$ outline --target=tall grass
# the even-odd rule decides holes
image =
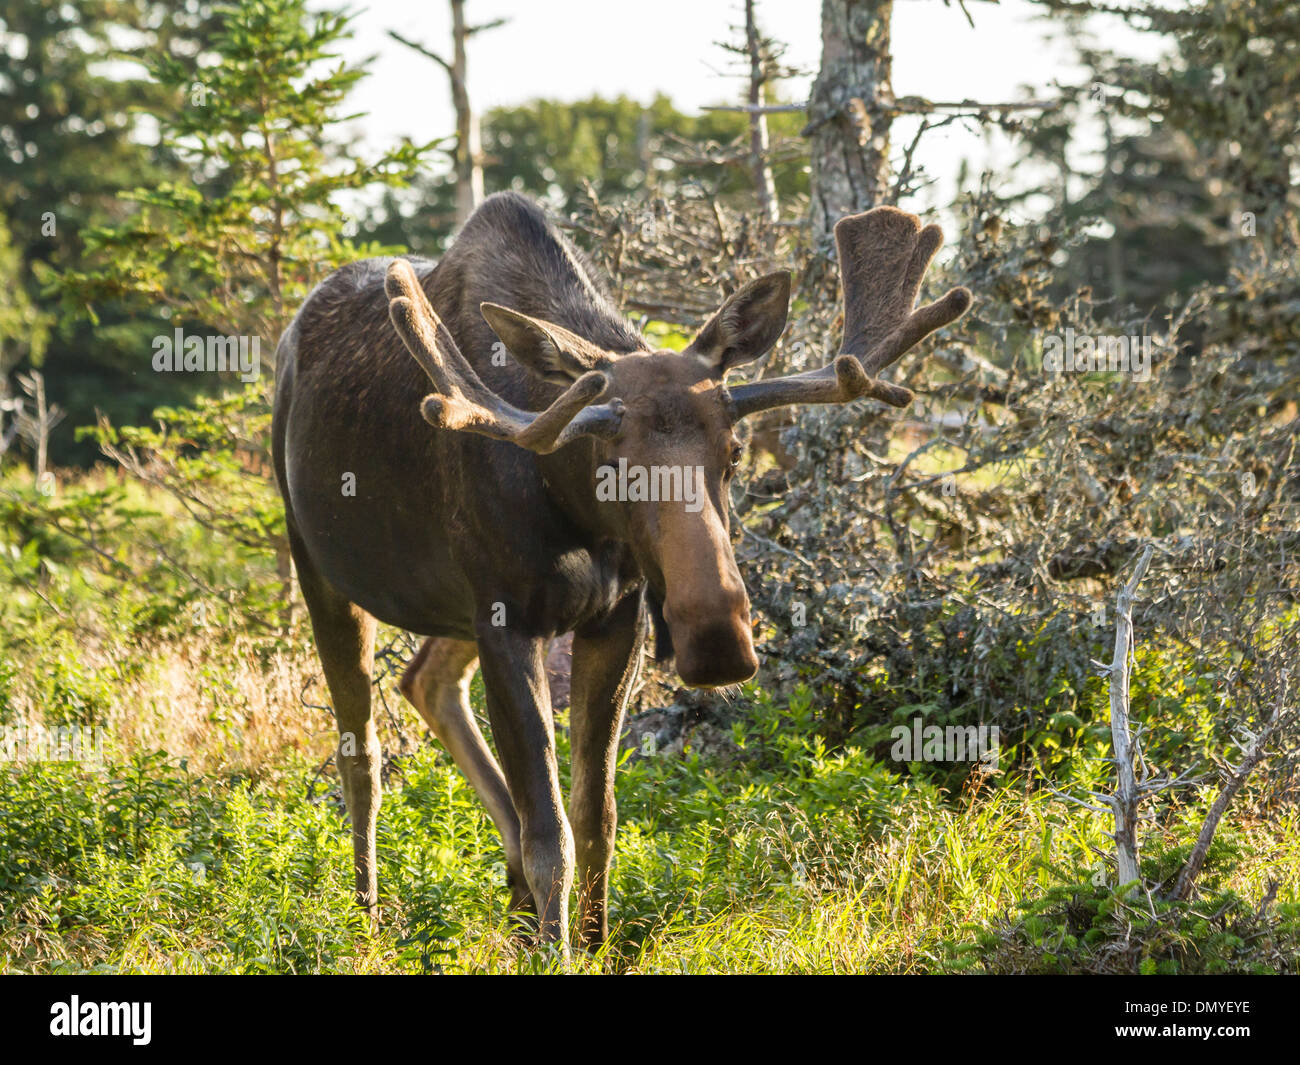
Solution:
[[[334,727],[303,620],[283,632],[243,624],[239,591],[272,576],[200,536],[189,536],[165,503],[95,476],[54,502],[0,481],[6,533],[0,551],[0,725],[97,725],[109,736],[104,764],[44,762],[0,765],[0,969],[7,972],[296,973],[540,972],[565,967],[553,952],[531,950],[510,925],[501,842],[468,785],[393,692],[391,670],[379,682],[385,793],[378,834],[383,921],[373,929],[352,903],[350,843],[333,763]],[[611,889],[611,937],[601,953],[569,962],[569,968],[621,972],[939,972],[969,969],[1046,969],[1192,967],[1200,950],[1226,968],[1300,968],[1300,823],[1293,808],[1265,810],[1244,797],[1206,867],[1207,898],[1231,900],[1218,917],[1199,903],[1172,916],[1152,911],[1149,931],[1120,950],[1103,856],[1110,851],[1108,818],[1055,798],[1028,758],[1008,759],[995,775],[877,761],[881,747],[871,729],[830,748],[818,709],[804,692],[781,704],[752,687],[730,709],[730,733],[722,756],[702,757],[688,740],[681,755],[623,753],[619,773],[620,826]],[[1133,691],[1172,725],[1192,731],[1213,708],[1165,678],[1194,673],[1154,652],[1139,656]],[[1167,798],[1156,807],[1145,841],[1152,876],[1184,854],[1211,796],[1208,789]],[[1067,728],[1073,745],[1052,754],[1052,783],[1059,788],[1095,787],[1109,777],[1098,719]],[[1245,915],[1275,884],[1277,927],[1251,924]],[[52,505],[65,532],[24,533]],[[556,732],[562,765],[569,751],[563,713]]]

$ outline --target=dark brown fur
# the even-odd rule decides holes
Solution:
[[[421,401],[431,386],[391,325],[383,281],[390,260],[372,260],[340,269],[313,292],[280,343],[272,445],[294,554],[342,735],[339,758],[356,839],[358,898],[375,909],[374,836],[377,760],[368,688],[373,618],[434,638],[408,670],[402,689],[452,750],[503,831],[518,908],[538,912],[544,937],[564,939],[569,886],[576,871],[582,898],[579,938],[588,946],[603,939],[605,883],[615,824],[612,765],[623,708],[639,664],[644,625],[642,598],[648,581],[676,638],[683,675],[694,684],[727,684],[751,676],[757,665],[749,632],[748,601],[730,551],[725,490],[735,443],[720,369],[722,362],[762,354],[781,332],[788,281],[770,280],[746,296],[687,353],[653,352],[612,306],[581,255],[522,196],[494,195],[472,216],[441,263],[413,260],[420,287],[459,348],[491,389],[522,410],[544,409],[564,388],[493,354],[502,348],[479,307],[490,302],[569,330],[605,362],[627,411],[618,443],[582,439],[544,456],[479,434],[434,429],[420,417]],[[619,454],[643,463],[705,466],[709,502],[697,516],[670,504],[601,504],[594,497],[595,468]],[[548,638],[573,631],[573,782],[568,819],[561,810],[542,657]],[[476,646],[501,766],[497,767],[457,703],[457,679]],[[341,492],[350,473],[356,496]],[[507,787],[514,811],[498,801]]]
[[[279,343],[272,446],[291,547],[340,729],[338,766],[353,826],[357,899],[376,913],[375,830],[379,801],[379,746],[369,704],[376,619],[430,637],[404,674],[401,687],[475,788],[503,836],[514,909],[535,915],[542,938],[567,943],[569,890],[579,887],[578,941],[592,947],[605,938],[607,880],[617,818],[613,782],[620,722],[640,664],[646,591],[686,683],[726,688],[757,670],[747,596],[730,547],[727,488],[740,448],[735,422],[746,414],[794,402],[842,402],[864,395],[904,404],[910,393],[869,376],[970,303],[963,289],[913,313],[915,291],[940,239],[937,230],[889,207],[843,220],[839,225],[852,342],[861,346],[821,371],[726,389],[725,373],[771,349],[785,327],[790,277],[777,273],[751,282],[729,298],[684,352],[654,351],[616,311],[581,255],[522,196],[498,193],[473,214],[442,262],[371,260],[340,269],[312,293]],[[601,470],[619,462],[703,472],[700,507],[672,500],[599,500],[595,487]],[[571,784],[567,816],[560,790],[544,661],[549,639],[572,631]],[[499,764],[468,707],[468,685],[478,658]]]

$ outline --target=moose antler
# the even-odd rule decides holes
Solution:
[[[549,453],[582,436],[612,437],[619,431],[624,408],[619,398],[593,407],[594,401],[609,387],[609,378],[598,370],[583,374],[543,412],[520,411],[494,392],[482,381],[428,301],[409,262],[398,258],[388,269],[385,285],[391,321],[410,352],[437,390],[422,401],[421,412],[426,421],[439,428],[471,432],[504,441],[541,454]]]
[[[874,376],[934,331],[958,319],[973,300],[967,288],[954,288],[934,303],[912,310],[923,276],[944,238],[937,225],[921,227],[919,218],[896,208],[884,206],[842,219],[834,226],[844,293],[845,320],[840,353],[828,366],[799,374],[739,385],[730,391],[739,418],[769,408],[806,403],[843,403],[866,395],[896,406],[906,406],[914,397],[908,389],[878,380]]]

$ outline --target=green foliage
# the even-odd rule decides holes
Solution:
[[[1089,284],[1099,297],[1156,309],[1173,293],[1188,293],[1198,284],[1226,282],[1243,260],[1292,259],[1300,237],[1297,188],[1293,179],[1300,126],[1300,54],[1294,43],[1300,33],[1300,12],[1287,0],[1202,0],[1186,5],[1135,3],[1107,9],[1122,16],[1136,30],[1157,36],[1167,46],[1155,60],[1139,61],[1091,46],[1075,33],[1081,60],[1090,73],[1086,84],[1065,92],[1067,106],[1025,134],[1027,154],[1054,167],[1057,187],[1047,190],[1057,202],[1049,215],[1057,224],[1100,223],[1061,265],[1058,292]],[[1076,173],[1068,158],[1079,126],[1094,112],[1105,132],[1104,158],[1096,173]],[[1077,16],[1098,5],[1078,0],[1035,0],[1047,8]],[[1086,190],[1081,196],[1069,189],[1081,183]]]
[[[184,58],[160,52],[149,66],[161,100],[153,111],[167,145],[186,168],[186,179],[134,190],[127,198],[139,208],[122,222],[93,230],[86,239],[97,269],[65,272],[57,281],[67,300],[88,305],[103,299],[160,305],[177,328],[201,326],[243,339],[269,362],[276,341],[311,286],[332,269],[369,251],[343,239],[339,193],[406,180],[421,154],[408,143],[372,162],[363,162],[332,138],[345,96],[364,72],[335,62],[337,45],[349,32],[349,17],[332,12],[308,13],[304,0],[267,0],[257,4],[218,6],[210,52]],[[191,409],[160,408],[152,414],[160,427],[117,430],[103,419],[92,434],[103,450],[139,479],[167,488],[203,527],[279,557],[282,580],[287,576],[287,549],[280,505],[272,487],[268,445],[270,374],[257,384],[219,398],[203,398]]]
[[[1204,0],[1185,9],[1140,5],[1129,17],[1134,23],[1175,42],[1174,57],[1151,65],[1127,64],[1120,68],[1125,89],[1132,89],[1143,114],[1158,115],[1163,126],[1183,133],[1196,142],[1202,160],[1221,180],[1234,208],[1257,215],[1256,235],[1279,253],[1294,252],[1300,240],[1297,218],[1300,204],[1293,175],[1300,153],[1295,134],[1300,125],[1300,11],[1288,0]],[[1222,220],[1232,237],[1238,222],[1231,216]]]
[[[0,325],[0,371],[9,372],[15,354],[45,367],[60,405],[71,414],[70,426],[92,419],[96,408],[117,419],[138,419],[160,402],[188,398],[196,382],[182,378],[160,379],[139,374],[139,356],[162,323],[156,307],[126,308],[112,301],[100,304],[97,330],[87,318],[61,313],[58,298],[44,290],[49,271],[83,266],[86,234],[91,227],[122,218],[121,191],[138,186],[150,186],[177,174],[178,164],[169,151],[141,135],[135,109],[158,103],[157,87],[142,76],[140,60],[149,55],[194,52],[205,39],[210,5],[203,0],[70,0],[53,5],[19,0],[0,0],[0,19],[7,40],[0,95],[0,215],[5,218],[17,257],[13,271],[0,266],[5,305],[34,307],[39,321],[24,325],[16,340]],[[72,443],[71,431],[53,437],[50,450],[55,462],[88,461],[93,453]],[[42,343],[44,323],[50,326],[47,345]]]
[[[169,971],[302,972],[331,968],[354,951],[351,941],[360,922],[345,907],[338,922],[329,910],[347,896],[335,814],[301,800],[286,809],[275,809],[260,790],[233,782],[222,790],[188,772],[186,765],[157,754],[141,757],[98,775],[70,766],[45,764],[5,773],[0,783],[6,845],[26,840],[22,848],[7,846],[0,870],[0,920],[29,936],[37,953],[65,944],[115,940],[131,961],[102,960],[85,967],[97,971],[133,971],[165,957]],[[48,965],[52,971],[81,971],[80,963],[54,958]]]
[[[42,361],[48,341],[51,319],[49,315],[41,311],[24,288],[20,252],[12,243],[10,230],[4,216],[0,213],[0,379],[25,356],[38,366]]]
[[[926,401],[964,415],[920,444],[923,418],[899,425],[863,406],[811,411],[786,430],[800,463],[778,497],[754,478],[737,511],[769,672],[727,709],[716,753],[704,754],[686,725],[682,754],[621,752],[610,945],[574,967],[639,972],[777,971],[1294,972],[1300,963],[1300,833],[1286,772],[1250,783],[1215,841],[1191,902],[1160,898],[1187,858],[1215,789],[1176,789],[1146,806],[1141,893],[1104,885],[1109,819],[1054,797],[1108,786],[1108,696],[1096,670],[1114,630],[1088,620],[1138,538],[1159,539],[1162,554],[1145,587],[1131,698],[1149,763],[1177,773],[1231,756],[1234,729],[1259,721],[1295,653],[1294,389],[1297,265],[1283,250],[1294,219],[1294,15],[1280,2],[1210,1],[1154,17],[1179,45],[1173,59],[1145,67],[1092,63],[1125,92],[1125,116],[1161,126],[1110,139],[1110,172],[1039,227],[1005,226],[987,186],[967,199],[952,274],[981,294],[935,374],[900,364]],[[266,379],[225,395],[209,380],[198,402],[156,402],[150,426],[103,420],[84,434],[134,477],[115,484],[100,472],[39,494],[22,471],[0,471],[0,727],[96,726],[110,735],[108,763],[0,765],[0,969],[25,972],[550,972],[564,966],[510,936],[502,845],[467,783],[438,749],[409,742],[384,671],[375,683],[387,757],[378,853],[385,922],[373,931],[352,903],[351,852],[338,782],[326,753],[334,728],[305,625],[281,609],[284,521],[268,478]],[[223,5],[76,0],[47,11],[0,0],[5,26],[27,44],[0,96],[0,202],[0,281],[22,281],[0,304],[0,356],[38,356],[47,312],[27,272],[55,281],[67,308],[94,306],[99,330],[65,317],[49,338],[52,361],[78,336],[132,403],[176,385],[148,372],[149,335],[177,328],[256,336],[267,353],[306,291],[328,269],[375,249],[347,239],[342,200],[376,186],[387,199],[362,234],[432,249],[449,227],[449,184],[434,176],[415,207],[398,192],[420,154],[408,145],[367,163],[337,141],[345,95],[362,73],[336,61],[349,18],[289,0]],[[625,99],[530,103],[484,116],[489,188],[523,187],[567,210],[590,191],[603,198],[594,228],[648,307],[689,306],[653,288],[656,271],[698,291],[730,287],[752,266],[749,174],[713,149],[744,136],[743,115],[683,116],[661,96],[646,110]],[[1188,293],[1167,342],[1196,359],[1157,384],[1122,391],[1107,375],[1043,383],[1033,342],[1050,330],[1146,331],[1080,287],[1110,279],[1109,296]],[[969,764],[886,762],[891,727],[919,717],[927,725],[1002,725],[1001,773],[972,772]],[[163,25],[144,36],[149,81],[98,75],[118,26]],[[835,332],[838,303],[805,286],[790,331],[810,351]],[[1099,255],[1176,240],[1167,268],[1094,276]],[[1260,248],[1221,244],[1226,207],[1264,202]],[[776,162],[783,203],[807,191],[803,159]],[[1125,245],[1098,246],[1081,228],[1091,214],[1108,214]],[[130,101],[163,132],[156,151],[132,136]],[[1063,155],[1069,128],[1043,128],[1035,150]],[[654,237],[626,241],[654,196]],[[45,201],[63,205],[55,232],[38,236]],[[678,343],[690,323],[665,320],[651,334]],[[559,714],[556,747],[568,767],[567,720]],[[799,248],[793,229],[761,261]],[[694,210],[674,212],[671,197],[689,186]],[[955,468],[958,491],[939,493],[933,482]],[[793,602],[809,606],[808,624],[789,625]],[[796,132],[800,116],[781,115],[775,132]],[[57,133],[82,123],[89,143]],[[1079,547],[1100,553],[1076,573]]]
[[[728,144],[748,135],[748,117],[732,112],[705,112],[694,117],[675,109],[667,96],[658,93],[648,106],[622,96],[611,99],[596,97],[568,104],[540,99],[516,108],[494,108],[484,116],[484,148],[490,160],[484,171],[485,182],[494,188],[517,187],[547,196],[562,210],[586,181],[593,183],[598,194],[613,199],[639,192],[653,176],[646,169],[663,171],[667,180],[698,179],[724,196],[752,190],[749,173],[743,168],[706,164],[681,168],[667,166],[665,156],[675,138],[693,145]],[[788,199],[807,189],[805,168],[801,166],[776,167],[778,197]],[[772,116],[773,135],[796,134],[800,119],[793,115]]]
[[[342,112],[343,99],[365,71],[336,63],[338,43],[349,34],[350,17],[330,11],[309,14],[304,0],[265,0],[261,3],[218,6],[210,52],[190,58],[159,54],[148,67],[162,99],[155,111],[165,143],[186,167],[186,179],[133,190],[127,198],[140,206],[124,223],[92,230],[87,241],[101,269],[67,274],[60,282],[69,298],[89,304],[104,298],[126,298],[165,305],[177,323],[197,323],[234,335],[260,336],[272,347],[304,294],[326,273],[363,252],[338,236],[344,221],[339,193],[408,179],[421,154],[408,143],[369,163],[359,159],[332,137],[333,127],[350,117]]]
[[[203,528],[228,537],[245,548],[282,551],[286,540],[283,506],[270,478],[271,462],[268,445],[271,412],[260,385],[252,382],[241,391],[214,398],[202,398],[188,408],[161,408],[153,413],[159,426],[115,428],[103,421],[91,431],[103,450],[143,481],[166,488]]]
[[[978,930],[974,944],[949,944],[951,963],[960,970],[978,964],[985,973],[1176,975],[1281,974],[1300,972],[1300,905],[1284,904],[1271,911],[1260,910],[1233,891],[1208,889],[1194,902],[1171,902],[1160,898],[1134,897],[1122,888],[1096,887],[1090,879],[1075,881],[1062,871],[1055,871],[1061,883],[1019,906],[1023,916],[993,928]]]
[[[261,784],[192,774],[185,764],[155,753],[101,769],[42,763],[1,773],[0,944],[5,970],[99,968],[225,972],[344,971],[361,965],[370,945],[351,900],[350,853],[337,794],[310,787],[311,768],[284,766],[281,782]],[[613,897],[619,924],[616,956],[626,964],[669,926],[715,919],[754,896],[784,902],[807,898],[811,884],[855,875],[833,862],[880,829],[894,810],[889,775],[866,758],[819,758],[792,778],[776,764],[766,771],[741,773],[666,759],[626,767],[621,784],[625,799]],[[476,936],[505,929],[503,856],[497,838],[472,792],[445,757],[427,748],[401,763],[403,786],[387,798],[381,819],[379,854],[389,925],[381,940],[386,965],[407,972],[454,966]],[[848,796],[867,797],[856,810],[845,803]],[[22,940],[22,957],[8,952]]]
[[[612,940],[598,958],[575,966],[638,972],[782,971],[787,972],[1104,971],[1177,966],[1180,971],[1285,971],[1297,965],[1300,861],[1294,817],[1224,832],[1213,846],[1196,902],[1147,910],[1091,883],[1109,826],[1015,777],[947,798],[921,777],[902,778],[858,743],[831,752],[817,730],[817,707],[807,691],[786,703],[751,687],[738,704],[726,756],[621,753],[618,780],[620,823],[611,889]],[[221,765],[205,771],[153,749],[129,757],[116,748],[114,711],[89,700],[112,700],[125,678],[82,666],[76,645],[50,637],[25,653],[48,663],[41,682],[50,722],[83,700],[78,722],[108,722],[108,763],[0,765],[0,969],[18,972],[559,972],[559,959],[511,939],[503,850],[486,812],[445,753],[430,744],[388,759],[378,847],[384,923],[372,932],[352,902],[351,851],[340,790],[332,769],[284,752],[252,774]],[[1143,872],[1153,883],[1168,879],[1185,858],[1205,806],[1199,800],[1167,811]],[[1277,909],[1253,922],[1244,899],[1259,896],[1268,878],[1283,884]],[[1104,755],[1079,755],[1066,785],[1104,773]],[[13,694],[30,707],[30,671],[17,685],[0,670],[0,701]],[[569,765],[568,731],[562,714],[556,731],[560,765]],[[1160,670],[1138,664],[1142,684],[1157,684]]]
[[[539,99],[518,106],[490,108],[481,116],[486,192],[515,189],[546,200],[561,214],[571,210],[589,187],[599,198],[643,197],[648,190],[669,190],[683,183],[700,183],[725,199],[748,205],[752,199],[752,180],[747,168],[710,161],[710,150],[748,136],[746,116],[727,112],[683,113],[660,93],[647,106],[624,96],[563,102]],[[362,220],[361,233],[385,242],[405,244],[427,255],[437,254],[455,227],[455,183],[438,174],[418,180],[414,196],[389,195]],[[808,192],[806,161],[796,152],[773,166],[778,197],[787,203]],[[801,115],[771,115],[772,136],[794,137],[799,131]],[[684,151],[698,153],[698,161],[684,166],[669,157]]]
[[[71,484],[52,497],[33,490],[26,474],[0,478],[0,584],[8,590],[0,599],[0,624],[7,635],[0,647],[25,654],[41,648],[51,660],[64,651],[74,654],[85,629],[102,630],[127,640],[172,638],[219,625],[268,629],[278,625],[280,579],[266,555],[266,544],[256,536],[268,527],[257,523],[256,496],[246,500],[251,511],[225,542],[217,541],[177,503],[132,484],[105,483],[100,479]],[[118,679],[131,675],[134,658],[126,653],[119,658]],[[232,490],[258,484],[247,477],[233,480]],[[268,520],[277,518],[280,511],[267,507]]]
[[[0,154],[0,208],[18,235],[24,264],[75,260],[84,228],[100,220],[120,189],[154,181],[169,171],[169,161],[133,138],[135,105],[155,103],[157,94],[133,62],[152,51],[189,50],[202,38],[208,5],[175,0],[71,0],[51,6],[19,0],[0,0],[0,21],[6,34],[5,75],[0,92],[0,133],[7,150]],[[110,58],[127,61],[109,67]],[[121,49],[127,39],[135,49]]]

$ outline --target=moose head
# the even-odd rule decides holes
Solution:
[[[814,371],[727,386],[728,372],[762,357],[777,343],[786,326],[791,278],[783,271],[754,280],[729,297],[684,350],[607,351],[553,323],[491,303],[481,304],[482,315],[519,365],[564,389],[543,411],[520,410],[487,387],[432,308],[409,263],[398,259],[389,268],[386,285],[391,320],[435,388],[420,407],[425,420],[439,429],[480,434],[546,456],[582,438],[590,442],[588,511],[597,515],[602,532],[629,545],[647,581],[660,599],[682,680],[693,686],[724,686],[749,679],[759,666],[752,641],[749,601],[731,549],[727,488],[743,452],[736,426],[743,418],[773,408],[806,403],[844,403],[866,396],[900,408],[913,400],[912,393],[877,376],[932,332],[958,319],[972,303],[968,289],[957,287],[933,303],[913,309],[922,279],[943,238],[938,227],[890,206],[841,219],[835,229],[844,298],[844,326],[839,352],[831,363]]]

